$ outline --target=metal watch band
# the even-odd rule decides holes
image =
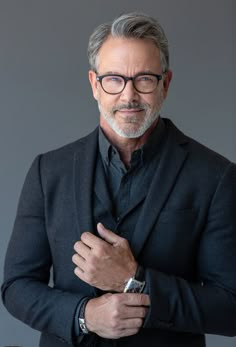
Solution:
[[[134,277],[131,277],[126,284],[124,290],[125,293],[142,293],[143,290],[145,285],[145,276],[144,269],[142,266],[138,265]]]
[[[79,327],[83,334],[88,334],[89,332],[89,330],[87,328],[85,318],[85,309],[86,305],[89,300],[90,299],[85,299],[82,304],[79,312]]]
[[[134,279],[135,278],[130,278],[125,286],[124,291],[124,293],[142,293],[143,289],[145,285],[145,281],[141,282]]]
[[[140,265],[138,264],[134,278],[136,280],[142,282],[145,280],[145,273],[144,268]]]

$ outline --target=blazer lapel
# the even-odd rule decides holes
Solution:
[[[160,213],[172,190],[178,175],[183,165],[188,153],[176,140],[175,136],[171,130],[178,131],[177,128],[173,129],[171,124],[168,137],[164,146],[164,150],[156,173],[150,186],[150,188],[140,215],[135,228],[131,242],[131,248],[136,259],[137,259],[153,226],[158,218]],[[182,141],[182,143],[186,142],[186,138],[183,134],[179,132]]]
[[[97,174],[95,178],[94,185],[94,189],[95,193],[100,201],[109,213],[112,213],[113,209],[112,201],[110,196],[110,192],[109,191],[105,172],[101,158],[97,158],[97,163],[96,170]]]
[[[75,204],[76,210],[75,212],[77,221],[78,229],[80,236],[83,232],[88,231],[93,232],[94,227],[93,222],[92,204],[93,188],[94,175],[96,166],[98,134],[98,128],[93,133],[82,139],[78,150],[74,156],[74,184]]]

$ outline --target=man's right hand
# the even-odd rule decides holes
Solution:
[[[115,339],[136,334],[143,325],[143,320],[147,313],[150,302],[149,296],[145,294],[126,293],[112,294],[108,293],[100,297],[91,299],[87,303],[85,311],[85,315],[86,325],[89,331],[93,332],[102,337],[106,338]]]

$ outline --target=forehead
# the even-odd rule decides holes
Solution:
[[[160,52],[157,46],[150,40],[144,39],[122,38],[115,38],[110,36],[103,44],[99,50],[97,63],[98,69],[104,72],[120,72],[126,69],[134,71],[149,71],[158,73],[161,68],[160,56]]]

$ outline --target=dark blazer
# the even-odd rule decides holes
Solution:
[[[173,347],[180,346],[205,347],[204,333],[236,336],[236,165],[181,133],[170,120],[164,119],[167,129],[168,136],[162,157],[152,182],[134,231],[130,246],[136,258],[146,269],[146,281],[151,300],[151,306],[143,327],[137,335],[117,340],[111,345],[124,346],[146,346]],[[72,347],[74,315],[79,300],[85,296],[97,296],[96,289],[83,282],[74,275],[72,259],[74,242],[80,239],[81,232],[93,230],[92,205],[93,177],[98,147],[98,129],[84,138],[57,150],[38,156],[33,163],[26,178],[21,195],[13,232],[6,255],[4,282],[2,288],[3,301],[9,311],[16,317],[32,327],[42,332],[40,347]],[[95,343],[92,336],[86,336],[78,345],[91,346]],[[53,282],[48,286],[52,263],[53,265]],[[101,340],[99,346],[107,345]]]

